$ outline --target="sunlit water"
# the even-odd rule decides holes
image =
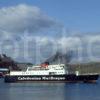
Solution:
[[[2,79],[0,79],[0,100],[100,100],[100,79],[96,82],[98,83],[93,84],[79,83],[4,83]]]

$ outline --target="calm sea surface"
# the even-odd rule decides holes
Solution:
[[[93,84],[79,83],[4,83],[2,79],[0,79],[0,100],[100,100],[100,78],[97,83]]]

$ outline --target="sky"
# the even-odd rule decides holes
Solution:
[[[98,0],[0,0],[0,53],[5,53],[13,58],[18,61],[23,62],[41,63],[42,62],[49,57],[55,54],[55,52],[59,50],[65,53],[70,50],[74,51],[74,57],[73,62],[94,61],[99,61],[100,59],[100,50],[99,52],[100,46],[100,34],[99,36],[100,30],[100,19],[99,21],[100,13],[100,5],[99,7],[100,1]]]
[[[99,7],[100,1],[98,0],[0,0],[0,7],[5,7],[12,6],[20,4],[26,4],[36,6],[38,7],[44,12],[48,15],[52,17],[60,22],[65,25],[66,28],[71,30],[85,32],[99,32],[100,30],[99,25],[100,27],[100,22],[99,18],[100,14],[100,5]]]

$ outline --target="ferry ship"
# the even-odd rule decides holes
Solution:
[[[10,73],[6,75],[4,79],[6,83],[7,82],[23,82],[27,81],[26,82],[30,81],[37,82],[96,82],[97,78],[98,80],[99,75],[97,74],[79,74],[79,72],[77,71],[74,73],[69,73],[65,64],[57,64],[53,65],[55,64],[49,65],[49,63],[47,62],[38,66],[28,67],[27,70],[23,71],[10,71]]]

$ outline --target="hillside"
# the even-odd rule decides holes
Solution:
[[[68,66],[68,70],[70,70],[72,72],[79,71],[81,73],[100,73],[100,62],[89,62],[91,63],[87,63],[83,64],[85,63],[81,64],[83,63],[77,64],[68,64],[65,66]]]
[[[28,67],[28,66],[32,66],[32,64],[30,63],[20,63],[15,61],[10,57],[6,56],[5,54],[1,54],[0,57],[0,68],[7,68],[11,70],[22,70]]]

